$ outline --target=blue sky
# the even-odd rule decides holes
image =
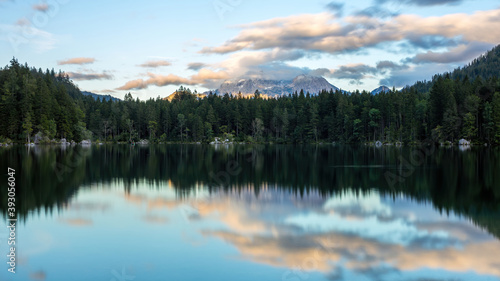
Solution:
[[[496,28],[500,20],[500,4],[496,1],[426,0],[308,1],[213,0],[195,1],[104,1],[98,2],[71,0],[30,1],[0,0],[0,59],[6,66],[12,57],[36,67],[60,69],[69,74],[80,89],[122,97],[128,92],[141,99],[169,95],[181,85],[202,91],[217,88],[223,81],[244,78],[290,79],[300,74],[321,75],[337,87],[348,90],[370,90],[383,84],[392,87],[400,88],[417,80],[430,79],[433,74],[455,69],[500,43],[500,29]]]

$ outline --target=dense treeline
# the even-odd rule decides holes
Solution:
[[[15,141],[24,140],[29,141],[32,134],[38,132],[51,139],[55,137],[73,139],[81,139],[88,135],[83,122],[84,114],[82,110],[83,104],[74,98],[81,96],[79,89],[62,73],[55,74],[54,70],[44,72],[40,69],[30,68],[26,65],[21,65],[13,58],[9,67],[0,70],[0,143],[4,137]]]
[[[53,70],[44,72],[21,65],[13,58],[10,65],[0,70],[1,101],[0,106],[0,136],[26,142],[35,134],[47,140],[54,138],[64,138],[78,141],[89,138],[110,141],[127,141],[143,139],[158,142],[180,141],[185,142],[209,142],[216,136],[250,142],[304,143],[330,141],[350,143],[376,141],[413,143],[424,142],[456,142],[460,137],[479,143],[500,144],[500,82],[497,77],[500,72],[500,47],[475,60],[468,66],[443,75],[437,75],[429,82],[419,82],[400,91],[393,91],[372,95],[366,91],[350,93],[327,91],[312,94],[301,92],[272,99],[263,99],[257,90],[253,98],[243,98],[239,95],[210,95],[201,99],[182,86],[171,101],[158,98],[145,101],[134,100],[129,92],[123,102],[101,101],[83,95],[64,73],[55,74]]]

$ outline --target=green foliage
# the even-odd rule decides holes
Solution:
[[[476,120],[475,116],[471,113],[470,112],[465,115],[464,120],[463,135],[466,139],[471,140],[477,135],[478,128],[477,130],[476,125]]]

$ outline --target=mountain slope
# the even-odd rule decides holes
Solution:
[[[245,96],[254,94],[257,89],[260,93],[267,96],[272,97],[291,94],[297,91],[303,90],[304,93],[308,92],[314,95],[318,93],[322,90],[331,90],[335,91],[339,89],[322,77],[306,75],[300,75],[291,80],[276,80],[254,79],[241,79],[237,81],[226,81],[217,89],[214,92],[218,94],[222,94],[229,93],[235,95],[241,92],[241,94]]]
[[[455,69],[451,74],[452,79],[462,79],[468,76],[470,80],[475,78],[480,77],[485,80],[491,78],[500,76],[500,44],[489,51],[485,54],[475,59],[470,63],[464,67]]]
[[[96,100],[98,99],[107,101],[111,100],[112,101],[121,101],[121,99],[114,97],[110,95],[104,95],[96,94],[91,92],[85,91],[81,91],[82,94],[86,96],[90,96],[94,98]]]
[[[383,92],[389,92],[391,91],[390,88],[389,88],[385,86],[381,86],[371,91],[371,94],[374,95],[379,94]]]
[[[418,81],[411,85],[404,88],[408,90],[414,90],[419,93],[425,93],[429,92],[436,80],[440,77],[448,76],[452,79],[464,80],[467,77],[469,81],[473,81],[477,78],[481,78],[483,80],[487,80],[492,78],[496,79],[500,78],[500,44],[489,51],[475,59],[465,66],[457,68],[452,71],[434,75],[431,80]]]

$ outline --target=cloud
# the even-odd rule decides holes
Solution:
[[[202,68],[206,67],[207,65],[204,63],[199,62],[195,62],[193,63],[189,63],[187,69],[192,70],[198,71],[199,70]]]
[[[111,89],[105,89],[101,90],[94,90],[90,92],[97,93],[116,93],[116,91]]]
[[[106,72],[100,73],[85,73],[71,72],[67,72],[68,76],[72,79],[76,81],[89,80],[109,80],[113,79],[113,76],[105,71]]]
[[[343,22],[338,22],[333,14],[328,13],[296,15],[272,19],[239,26],[242,30],[235,37],[216,47],[205,47],[199,52],[204,53],[224,54],[244,50],[260,50],[278,48],[284,50],[299,50],[311,52],[323,52],[334,54],[350,51],[357,51],[367,47],[373,47],[382,43],[393,42],[399,42],[408,38],[414,38],[410,41],[415,42],[417,38],[429,36],[436,36],[453,40],[460,37],[462,41],[470,42],[475,41],[496,44],[500,35],[500,29],[490,28],[499,24],[500,18],[500,9],[486,11],[478,11],[472,14],[451,14],[442,16],[426,17],[406,14],[396,16],[386,20],[375,18],[351,16],[344,18]]]
[[[58,61],[58,65],[68,65],[72,64],[79,65],[87,64],[91,64],[95,62],[95,60],[94,58],[84,57],[79,57],[75,58],[71,58],[66,60]]]
[[[289,79],[301,74],[305,74],[311,71],[310,69],[287,65],[287,62],[297,60],[306,57],[306,52],[299,50],[281,50],[277,47],[272,50],[264,51],[241,51],[230,55],[229,58],[213,66],[226,70],[230,77],[234,77],[275,79],[280,80],[285,79]]]
[[[500,249],[500,244],[490,237],[477,240],[470,228],[474,228],[468,221],[454,221],[453,232],[446,233],[448,225],[442,225],[442,218],[439,214],[426,216],[424,228],[422,222],[409,220],[409,215],[404,208],[399,209],[404,202],[392,203],[392,199],[383,200],[378,193],[365,194],[348,192],[343,196],[337,195],[323,203],[323,209],[304,208],[299,204],[288,204],[286,195],[279,194],[278,198],[284,198],[285,202],[270,207],[265,204],[260,205],[259,211],[255,211],[255,202],[246,200],[244,195],[226,195],[235,197],[228,201],[225,195],[218,200],[207,202],[203,218],[223,222],[228,228],[222,231],[202,230],[204,236],[217,237],[237,247],[239,258],[277,267],[296,268],[299,264],[304,272],[318,271],[338,280],[339,270],[343,273],[350,271],[350,279],[356,279],[352,274],[361,275],[371,280],[404,280],[408,277],[417,278],[427,275],[434,270],[439,270],[443,276],[455,277],[472,270],[479,276],[500,275],[500,269],[495,265],[500,260],[497,256],[480,254],[491,246],[490,252]],[[393,216],[391,220],[377,222],[380,226],[374,225],[374,215]],[[287,224],[292,222],[296,223],[301,216],[304,220],[291,233]],[[348,207],[354,207],[353,212],[361,211],[358,218],[350,218]],[[280,217],[270,221],[265,214],[271,210]],[[267,192],[260,195],[273,203],[273,192]],[[462,244],[458,249],[455,245],[457,241]],[[290,209],[275,209],[280,208],[290,205]],[[291,277],[294,273],[282,276]],[[315,216],[324,216],[321,220]],[[318,228],[319,225],[330,226]],[[336,217],[345,221],[337,221]]]
[[[442,73],[450,70],[448,65],[440,64],[428,64],[426,65],[420,65],[408,67],[408,68],[393,72],[387,77],[380,80],[380,85],[385,85],[391,88],[394,86],[395,88],[403,87],[414,84],[417,81],[430,80],[437,73]]]
[[[377,0],[377,2],[381,4],[384,3],[390,2],[394,2],[398,4],[405,4],[419,6],[427,6],[448,5],[457,5],[463,2],[463,0]]]
[[[326,8],[334,13],[337,17],[341,17],[343,13],[344,3],[332,1],[326,5]]]
[[[303,68],[287,65],[286,62],[297,60],[306,56],[305,52],[297,50],[281,50],[276,48],[269,51],[243,51],[236,53],[230,55],[228,59],[215,64],[198,69],[198,72],[188,78],[181,77],[173,74],[163,75],[147,74],[148,78],[144,79],[135,79],[116,89],[119,90],[144,89],[152,85],[160,86],[175,85],[200,85],[209,89],[218,88],[222,82],[228,79],[240,77],[253,78],[280,79],[289,79],[298,75],[308,73],[312,70],[308,68]],[[195,68],[201,66],[201,63],[189,64]]]
[[[381,61],[377,62],[376,67],[377,69],[382,70],[387,70],[385,69],[392,70],[397,70],[406,69],[410,66],[405,65],[401,65],[394,62],[385,60],[386,61]]]
[[[198,73],[192,76],[191,75],[191,80],[196,84],[205,82],[207,80],[215,80],[228,79],[229,75],[224,71],[213,71],[209,69],[205,68],[201,69],[200,69]]]
[[[32,6],[33,10],[39,11],[41,12],[45,12],[49,9],[49,5],[46,3],[39,3],[41,4],[36,4]]]
[[[482,231],[467,220],[449,219],[453,225],[445,224],[447,220],[430,206],[422,207],[430,213],[419,214],[419,220],[409,220],[408,209],[411,199],[385,197],[376,192],[369,193],[350,191],[335,195],[325,201],[314,196],[314,191],[301,197],[283,191],[263,190],[256,198],[251,188],[234,191],[216,191],[203,199],[192,197],[185,200],[179,200],[130,194],[124,195],[131,204],[154,209],[180,210],[184,204],[191,204],[202,223],[199,231],[205,239],[218,238],[235,247],[236,258],[283,269],[282,278],[291,280],[299,274],[322,274],[336,281],[345,277],[351,280],[365,279],[374,280],[416,280],[438,272],[441,279],[455,280],[465,273],[472,281],[476,277],[485,278],[500,275],[500,256],[483,254],[500,252],[500,243],[491,236],[483,235],[477,237]],[[378,227],[371,224],[363,225],[363,220],[370,222],[373,216],[383,216],[392,215],[391,221],[380,221]],[[287,219],[308,216],[300,226],[294,228],[287,224]],[[441,247],[440,243],[447,239],[452,242],[460,241],[464,247],[458,249],[452,245]],[[358,231],[343,232],[339,230],[348,228],[352,225],[361,226]],[[311,226],[327,223],[332,228],[317,230]],[[360,217],[352,219],[348,207],[353,207]],[[342,218],[344,222],[332,221],[328,219],[335,216]],[[324,217],[317,221],[308,213]],[[210,225],[224,225],[218,230],[214,230]],[[439,234],[448,231],[448,236]],[[370,235],[380,232],[380,236]],[[292,270],[300,266],[300,271]],[[386,229],[387,224],[392,230]],[[392,237],[398,238],[393,242]]]
[[[139,65],[140,67],[151,68],[155,68],[163,66],[169,66],[172,64],[168,61],[164,60],[156,60],[152,61],[149,61],[145,63]]]
[[[129,81],[124,85],[116,89],[119,90],[144,89],[148,88],[151,85],[155,85],[159,87],[163,86],[172,85],[193,85],[197,84],[189,79],[178,76],[173,74],[163,75],[159,75],[151,73],[148,73],[149,78],[145,80],[143,79],[138,79]]]
[[[83,211],[87,212],[96,211],[100,211],[102,212],[107,210],[111,207],[110,206],[109,204],[99,203],[92,203],[88,202],[90,203],[72,203],[68,205],[67,206],[68,209],[75,211]]]
[[[59,221],[70,225],[77,226],[85,226],[92,225],[93,223],[91,220],[79,218],[74,218],[76,219],[62,219]]]
[[[385,18],[398,16],[399,14],[395,12],[392,12],[380,6],[371,6],[367,8],[366,8],[355,13],[356,16],[361,16],[375,18]]]
[[[149,214],[145,216],[144,215],[143,220],[150,223],[159,224],[166,224],[169,222],[168,217],[158,216]]]
[[[332,70],[329,76],[332,77],[339,79],[347,79],[360,80],[366,78],[371,74],[376,74],[378,71],[378,69],[364,64],[352,64],[350,65],[344,65],[335,70]]]
[[[408,60],[416,64],[427,63],[444,63],[465,62],[477,57],[482,54],[487,50],[493,47],[494,45],[489,43],[473,42],[469,44],[463,44],[444,52],[438,52],[428,51],[425,53],[421,53]]]
[[[423,36],[415,34],[409,34],[406,38],[407,42],[402,44],[405,48],[409,48],[411,52],[411,49],[419,48],[426,49],[436,48],[443,47],[453,47],[459,45],[461,40],[457,37],[449,38],[439,35],[425,35]]]

